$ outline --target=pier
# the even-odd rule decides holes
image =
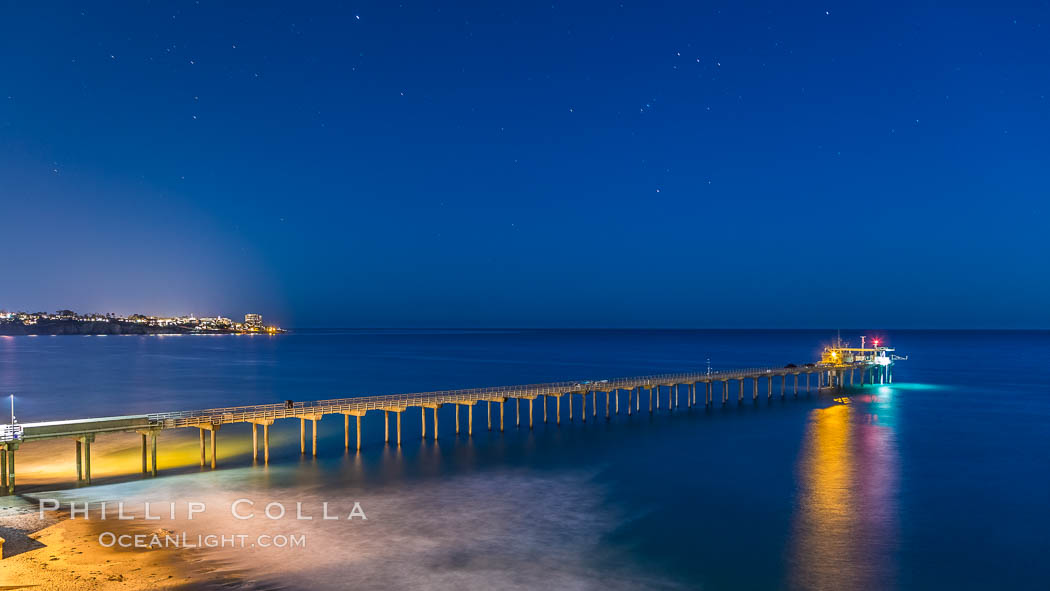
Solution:
[[[157,436],[160,431],[175,429],[198,429],[200,445],[200,467],[218,468],[217,438],[223,425],[246,422],[252,425],[253,460],[260,460],[260,426],[263,464],[270,460],[269,428],[278,420],[299,420],[301,454],[307,454],[307,422],[310,430],[310,454],[317,456],[317,422],[327,415],[344,415],[344,449],[351,449],[350,417],[355,417],[355,451],[361,451],[362,418],[369,412],[383,412],[384,445],[402,445],[401,414],[418,411],[422,419],[422,439],[439,437],[438,410],[445,406],[454,407],[454,435],[461,435],[461,414],[466,414],[466,435],[473,436],[474,408],[485,413],[487,430],[493,430],[495,410],[500,433],[505,430],[505,405],[512,403],[514,428],[521,429],[524,404],[528,430],[535,425],[534,401],[542,407],[542,422],[547,423],[551,405],[556,426],[561,426],[563,397],[569,423],[573,422],[577,396],[580,421],[597,420],[600,400],[605,421],[621,413],[621,405],[628,416],[641,413],[644,394],[648,413],[661,412],[661,399],[666,400],[665,412],[673,414],[681,409],[683,400],[686,409],[729,405],[735,389],[737,405],[745,403],[746,385],[750,385],[750,402],[758,404],[763,390],[768,400],[825,390],[840,392],[847,386],[892,383],[893,362],[899,359],[888,347],[851,348],[840,345],[826,348],[820,362],[794,366],[663,374],[636,377],[343,398],[291,403],[268,404],[137,415],[0,425],[0,494],[15,494],[15,455],[21,445],[49,439],[72,439],[77,485],[91,485],[91,445],[97,437],[115,433],[135,433],[141,436],[141,474],[157,477]],[[391,443],[391,413],[395,424],[394,439]]]

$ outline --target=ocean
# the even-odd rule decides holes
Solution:
[[[195,559],[205,568],[236,577],[244,588],[619,589],[1045,589],[1050,576],[1050,469],[1050,331],[842,331],[840,337],[858,345],[860,334],[877,336],[909,359],[895,364],[893,383],[854,388],[845,399],[813,394],[765,400],[764,382],[758,403],[746,402],[687,410],[683,388],[678,411],[641,412],[627,417],[625,396],[619,413],[606,423],[602,395],[596,416],[581,422],[578,396],[571,424],[563,401],[561,427],[555,425],[552,399],[545,424],[537,401],[533,431],[508,402],[505,432],[486,430],[484,402],[474,410],[474,434],[467,437],[465,410],[456,436],[451,406],[440,409],[440,438],[422,440],[418,408],[404,413],[402,448],[384,444],[381,411],[364,417],[362,452],[344,449],[342,416],[321,420],[317,458],[299,455],[299,421],[279,421],[273,428],[269,467],[252,461],[250,427],[226,425],[219,433],[219,470],[196,467],[197,431],[160,435],[160,479],[138,477],[136,436],[99,436],[93,461],[97,485],[72,490],[73,443],[25,444],[19,454],[19,491],[69,500],[178,502],[194,499],[222,508],[237,499],[251,499],[256,518],[236,521],[225,516],[180,523],[190,533],[222,528],[305,536],[307,548],[199,549]],[[19,422],[552,381],[597,379],[678,371],[781,365],[816,361],[836,331],[636,330],[298,330],[282,335],[0,337],[0,395],[14,394]],[[273,502],[315,518],[267,520],[262,508]],[[368,519],[321,519],[324,502],[342,517],[357,502]]]

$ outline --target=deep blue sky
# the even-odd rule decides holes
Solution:
[[[1047,2],[960,7],[959,2],[655,3],[364,2],[334,7],[285,2],[272,6],[205,2],[60,3],[4,2],[0,22],[0,199],[2,207],[0,308],[231,315],[255,311],[286,326],[1050,327],[1050,239],[1047,234],[1050,175],[1050,9]]]

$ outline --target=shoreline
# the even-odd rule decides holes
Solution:
[[[275,326],[265,327],[260,325],[240,324],[229,324],[221,325],[186,322],[155,324],[118,319],[100,320],[65,319],[45,319],[32,322],[24,322],[20,320],[0,320],[0,336],[52,336],[67,335],[71,336],[132,335],[171,335],[204,334],[210,335],[223,334],[245,335],[256,334],[281,334],[288,331]]]
[[[113,330],[96,330],[92,331],[66,330],[43,331],[39,332],[27,331],[16,331],[4,330],[4,327],[0,326],[0,337],[25,337],[48,336],[186,336],[199,335],[203,336],[222,335],[236,335],[249,336],[258,335],[271,336],[279,334],[286,334],[289,330],[281,329],[258,331],[189,330],[181,331],[141,331],[117,329]]]
[[[122,589],[132,591],[164,589],[220,587],[224,581],[193,564],[187,554],[174,549],[127,549],[103,547],[98,540],[101,524],[93,520],[71,519],[66,511],[50,513],[41,520],[34,504],[18,497],[15,502],[0,508],[0,537],[4,537],[3,556],[0,560],[0,589],[28,587],[45,591]],[[109,530],[120,529],[131,533],[135,528],[110,521],[104,526]]]

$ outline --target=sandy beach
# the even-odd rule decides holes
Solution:
[[[0,590],[29,588],[49,591],[117,589],[126,590],[171,589],[194,589],[210,587],[214,579],[190,563],[182,551],[174,549],[132,550],[104,547],[98,542],[99,522],[69,518],[63,513],[53,513],[41,520],[33,505],[25,501],[17,501],[0,510],[0,537],[4,537],[3,558],[0,562]],[[113,529],[112,521],[106,528]]]

